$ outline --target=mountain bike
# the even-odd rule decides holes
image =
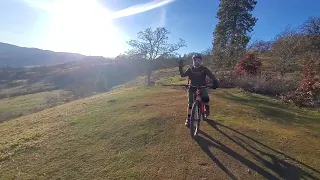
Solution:
[[[189,124],[190,128],[190,134],[192,138],[196,138],[198,135],[198,134],[200,127],[200,123],[201,119],[204,121],[206,121],[209,114],[207,112],[205,107],[205,103],[202,101],[201,90],[202,88],[206,88],[209,86],[191,86],[190,84],[189,88],[196,88],[196,92],[193,97],[193,102],[190,116],[190,120]]]
[[[195,93],[193,96],[193,102],[190,116],[190,120],[189,124],[190,134],[193,139],[197,138],[200,127],[200,123],[201,119],[204,121],[206,121],[208,116],[209,115],[207,111],[206,112],[205,104],[202,100],[201,95],[201,89],[211,87],[209,86],[200,86],[182,85],[162,85],[165,86],[182,86],[190,90],[190,88],[195,88]]]

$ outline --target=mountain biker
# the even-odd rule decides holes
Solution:
[[[183,62],[184,61],[180,60],[179,65],[179,69],[181,77],[188,77],[191,82],[190,85],[193,86],[206,86],[207,82],[206,81],[206,76],[207,76],[212,79],[212,88],[215,89],[218,87],[218,82],[215,76],[207,67],[201,65],[202,60],[202,56],[199,54],[194,54],[192,57],[193,61],[193,65],[190,69],[189,67],[184,73],[183,70]],[[188,103],[187,116],[185,124],[187,126],[189,125],[191,109],[192,109],[193,100],[193,96],[194,96],[196,92],[195,88],[190,87],[190,88],[188,92]],[[202,100],[205,104],[205,107],[208,115],[209,117],[209,108],[210,110],[209,103],[210,99],[206,88],[202,88],[201,90]]]

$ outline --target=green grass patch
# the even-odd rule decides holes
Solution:
[[[223,93],[219,93],[217,96],[225,98],[235,103],[242,104],[254,108],[260,116],[262,116],[270,120],[280,123],[291,124],[299,126],[302,126],[318,130],[320,133],[320,112],[315,110],[301,108],[281,102],[281,101],[273,98],[257,94],[250,93],[239,90],[234,90],[232,91],[223,91]]]
[[[162,78],[156,81],[156,84],[158,85],[162,85],[177,84],[187,84],[187,82],[186,78],[183,78],[179,75],[177,76],[165,78]]]
[[[33,94],[19,96],[10,98],[0,99],[0,123],[5,121],[25,115],[40,111],[41,110],[58,105],[65,103],[65,99],[69,94],[68,92],[60,90],[57,90],[49,92],[44,92]]]

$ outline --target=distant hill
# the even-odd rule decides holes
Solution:
[[[5,43],[0,43],[0,67],[8,67],[6,66],[13,67],[31,66],[40,65],[48,65],[65,63],[75,61],[81,60],[86,56],[78,54],[72,53],[55,52],[47,50],[43,50],[35,48],[31,48],[21,47]]]

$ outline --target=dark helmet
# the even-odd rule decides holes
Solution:
[[[202,57],[201,54],[196,53],[196,55],[195,53],[192,57],[193,61],[195,59],[201,59],[202,61]]]
[[[196,55],[195,53],[192,57],[193,61],[193,66],[196,68],[200,67],[202,59],[202,58],[201,54],[196,53]]]

